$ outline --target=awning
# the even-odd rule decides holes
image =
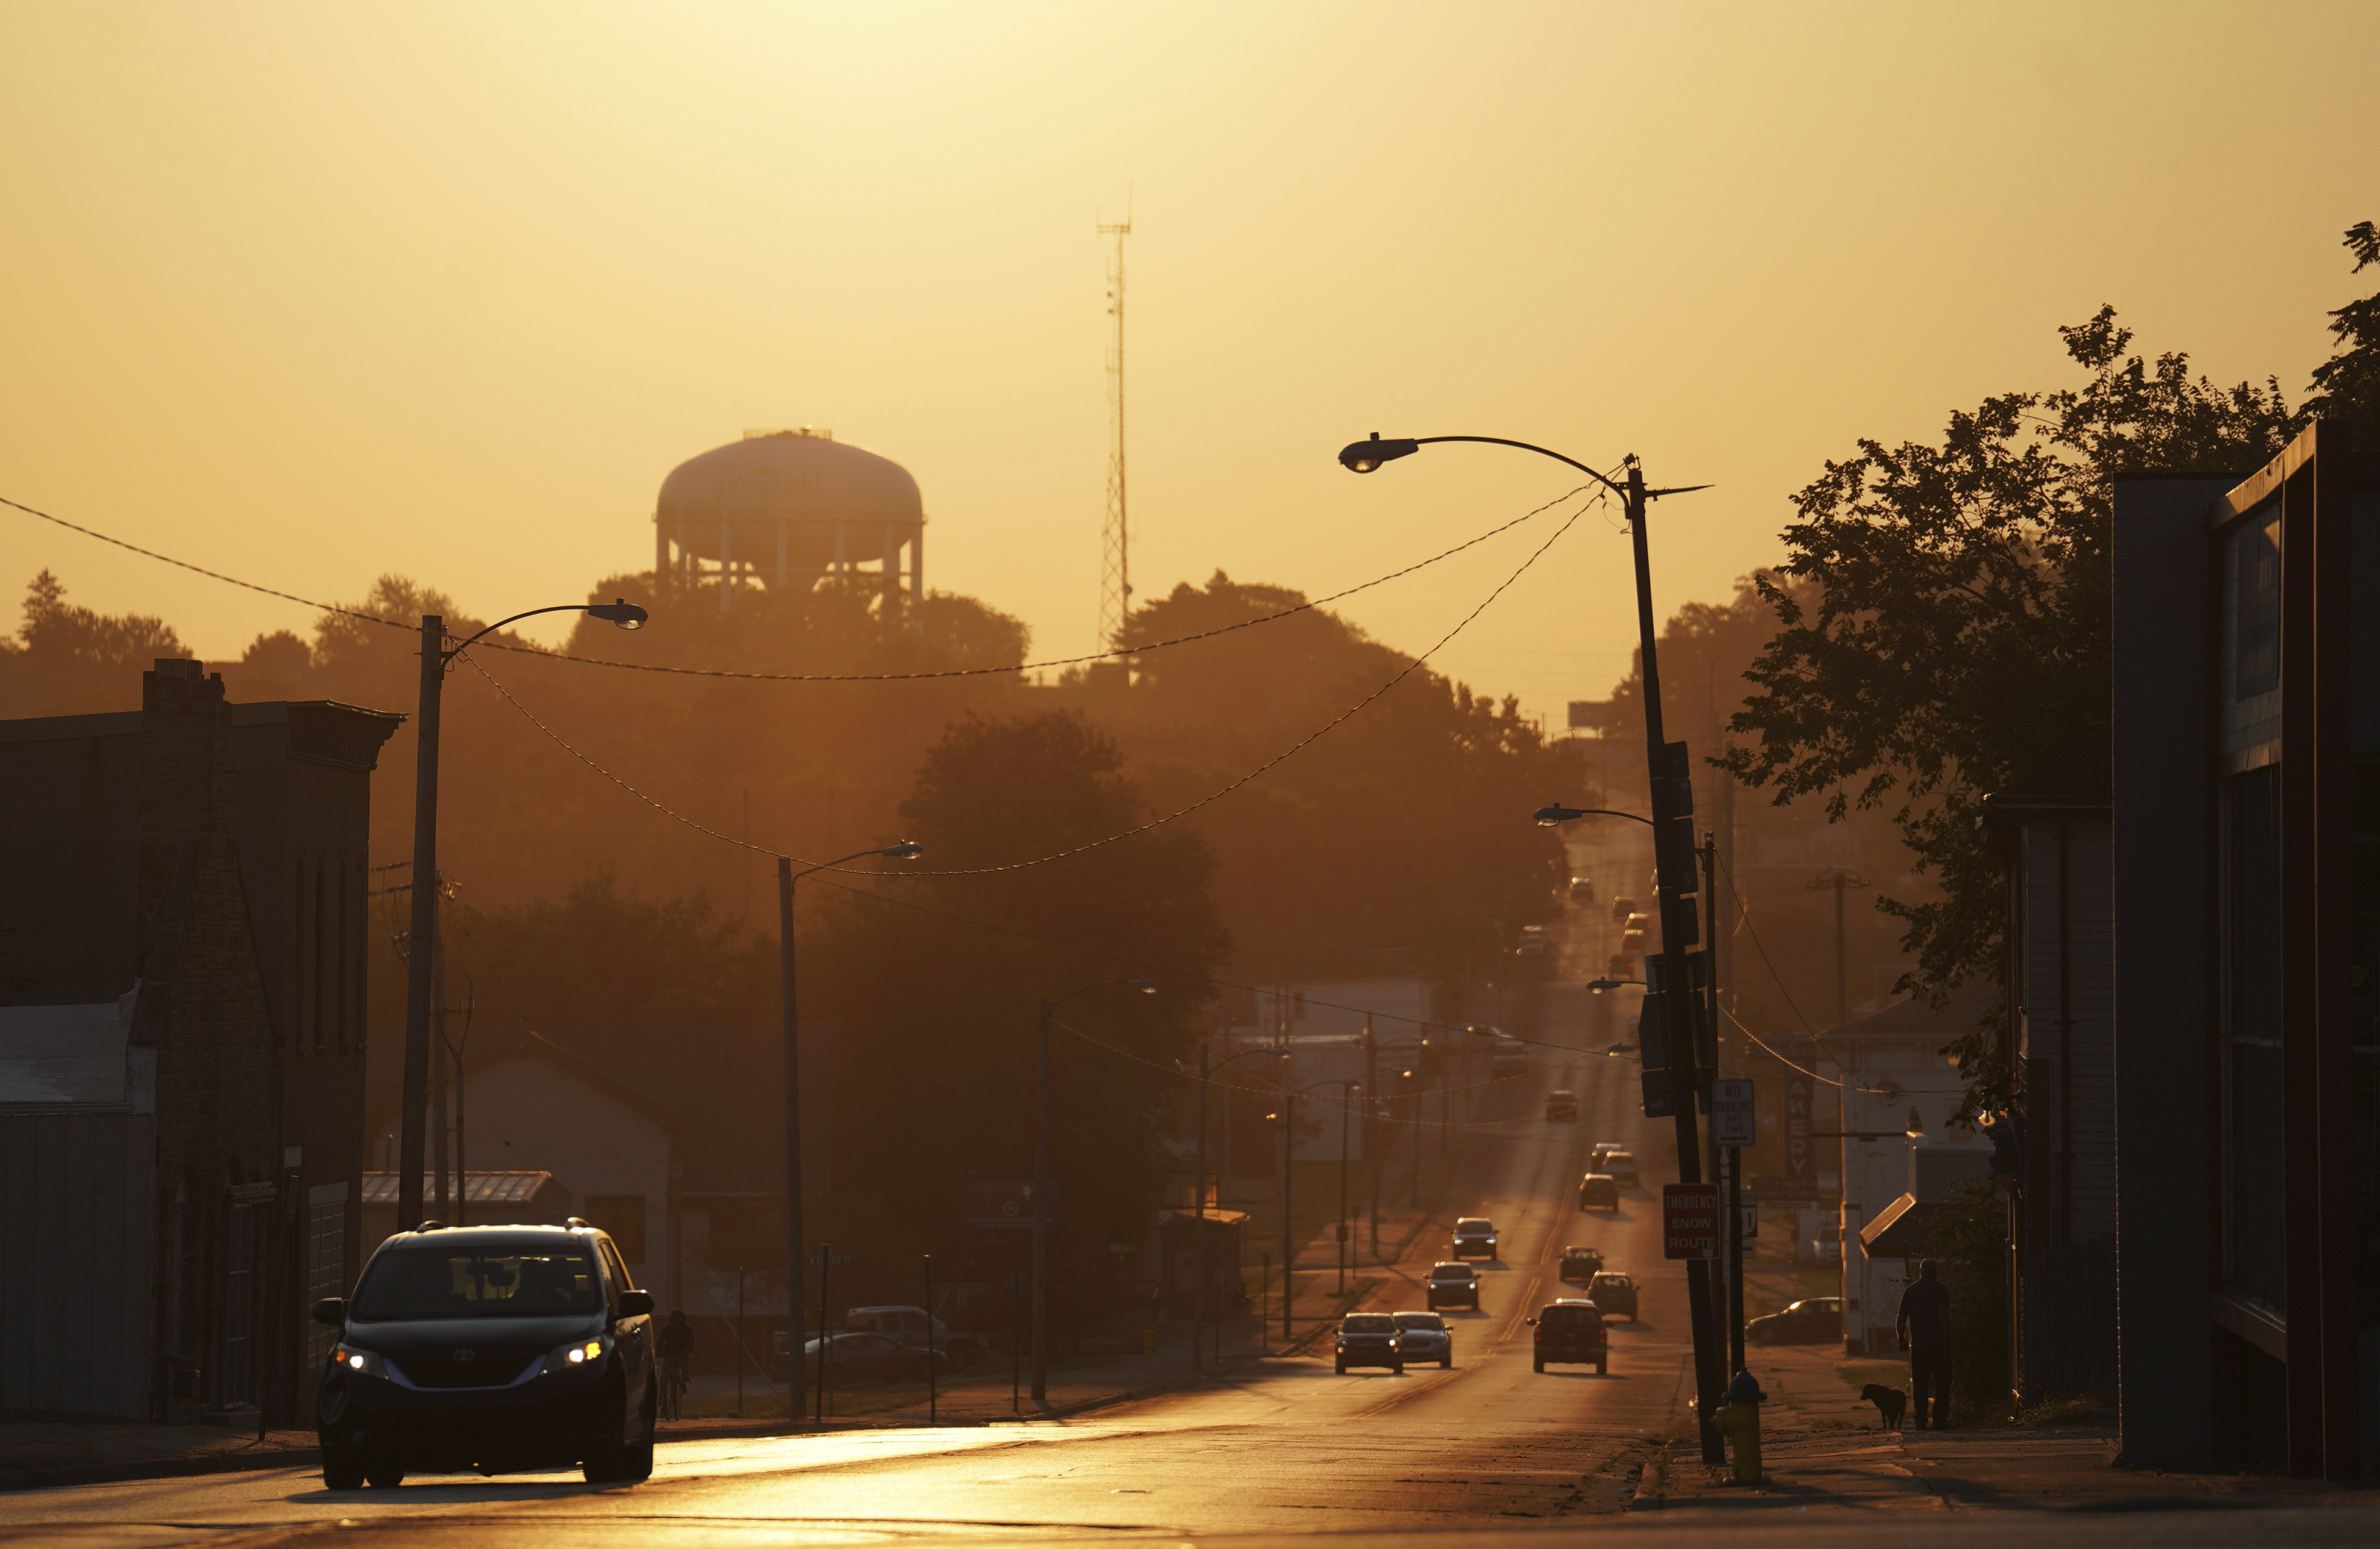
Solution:
[[[462,1198],[467,1204],[531,1204],[540,1190],[554,1181],[552,1173],[541,1171],[473,1171],[463,1173]],[[398,1174],[395,1172],[367,1172],[362,1175],[361,1202],[367,1206],[395,1206],[398,1202]],[[424,1175],[423,1192],[425,1202],[435,1196],[435,1175]]]

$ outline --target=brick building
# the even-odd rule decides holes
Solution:
[[[303,1421],[322,1337],[306,1315],[311,1297],[341,1291],[355,1270],[364,1092],[365,851],[370,770],[402,716],[322,701],[233,705],[199,662],[164,659],[146,676],[140,712],[0,722],[0,809],[9,812],[9,843],[0,850],[0,1280],[17,1288],[0,1338],[0,1409],[107,1415]]]

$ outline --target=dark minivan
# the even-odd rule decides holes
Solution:
[[[573,1217],[569,1226],[425,1227],[387,1238],[367,1262],[351,1300],[333,1298],[315,1303],[314,1318],[341,1331],[317,1397],[325,1486],[336,1490],[396,1487],[407,1472],[522,1471],[579,1465],[589,1482],[634,1482],[652,1472],[655,1406],[650,1293],[635,1288],[609,1236]]]

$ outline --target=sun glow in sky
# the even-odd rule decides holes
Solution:
[[[1144,595],[1214,571],[1325,593],[1447,546],[1569,488],[1559,466],[1492,448],[1439,448],[1359,481],[1332,454],[1361,434],[1485,433],[1548,443],[1598,466],[1638,452],[1655,482],[1718,486],[1655,508],[1657,604],[1725,597],[1734,578],[1776,557],[1789,495],[1862,436],[1926,436],[1987,392],[2070,381],[2054,330],[2113,301],[2150,352],[2184,348],[2221,381],[2276,374],[2294,398],[2327,348],[2322,312],[2359,293],[2338,234],[2380,211],[2369,79],[2380,14],[2371,4],[0,4],[1,494],[214,567],[310,596],[352,600],[389,570],[443,587],[480,617],[579,597],[604,574],[650,566],[654,491],[674,463],[756,426],[820,424],[913,470],[930,513],[927,579],[1022,615],[1045,655],[1095,648],[1107,427],[1103,256],[1094,222],[1129,213],[1134,573]],[[1549,716],[1624,673],[1634,630],[1625,539],[1590,517],[1439,660],[1459,677]],[[0,588],[52,567],[86,606],[162,614],[210,658],[310,616],[0,512]],[[1535,546],[1526,531],[1351,603],[1353,617],[1408,651],[1440,636]]]

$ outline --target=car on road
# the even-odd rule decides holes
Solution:
[[[1526,958],[1540,958],[1548,956],[1548,944],[1546,938],[1541,934],[1524,934],[1513,947],[1515,956]]]
[[[1639,914],[1630,916],[1622,930],[1620,945],[1621,952],[1625,955],[1645,954],[1647,950],[1646,917]]]
[[[1402,1357],[1406,1360],[1416,1363],[1435,1359],[1442,1369],[1452,1367],[1452,1336],[1442,1316],[1435,1311],[1402,1311],[1391,1315],[1398,1328]]]
[[[1479,1309],[1479,1279],[1474,1268],[1466,1262],[1451,1262],[1434,1264],[1426,1282],[1427,1304],[1433,1311],[1444,1305],[1462,1305],[1475,1311]]]
[[[1597,1249],[1583,1246],[1566,1246],[1562,1250],[1558,1268],[1558,1277],[1564,1282],[1588,1283],[1604,1266],[1604,1256]]]
[[[1391,1315],[1384,1313],[1351,1313],[1342,1319],[1335,1345],[1336,1371],[1342,1374],[1352,1367],[1384,1367],[1400,1375],[1404,1368],[1397,1324]]]
[[[1612,1140],[1602,1140],[1595,1143],[1590,1151],[1590,1162],[1592,1170],[1601,1170],[1601,1164],[1605,1156],[1612,1153],[1628,1150],[1625,1143]]]
[[[1555,1089],[1547,1094],[1544,1105],[1544,1117],[1548,1120],[1575,1122],[1578,1117],[1578,1103],[1575,1093],[1568,1089]]]
[[[1843,1299],[1840,1297],[1819,1297],[1794,1301],[1777,1312],[1746,1321],[1745,1336],[1760,1344],[1803,1343],[1831,1344],[1842,1336]]]
[[[1615,898],[1611,907],[1610,917],[1613,922],[1617,923],[1625,921],[1636,913],[1636,899],[1629,896],[1621,896]]]
[[[1459,1217],[1454,1226],[1450,1258],[1458,1261],[1474,1257],[1493,1260],[1498,1257],[1498,1232],[1491,1219],[1484,1217]]]
[[[1583,1212],[1594,1209],[1606,1209],[1617,1212],[1621,1204],[1618,1182],[1608,1174],[1597,1172],[1585,1175],[1581,1181],[1578,1193],[1578,1209]]]
[[[1639,1171],[1636,1160],[1632,1153],[1624,1150],[1607,1153],[1602,1161],[1603,1170],[1623,1187],[1636,1187],[1639,1182]]]
[[[913,1305],[857,1307],[848,1311],[841,1323],[845,1331],[878,1333],[908,1348],[935,1350],[943,1371],[961,1374],[987,1353],[982,1344],[964,1334],[953,1334],[945,1323]]]
[[[1587,1298],[1606,1316],[1625,1316],[1633,1322],[1638,1316],[1638,1289],[1629,1275],[1621,1272],[1603,1271],[1596,1274],[1588,1284]]]
[[[835,1330],[822,1337],[825,1349],[824,1381],[837,1386],[865,1382],[925,1382],[929,1374],[929,1353],[924,1348],[905,1346],[887,1336],[865,1331]],[[821,1338],[814,1336],[803,1345],[804,1370],[815,1378],[820,1372]]]
[[[1537,1316],[1526,1320],[1536,1329],[1533,1337],[1533,1369],[1541,1374],[1548,1363],[1570,1364],[1594,1363],[1598,1374],[1608,1373],[1609,1338],[1601,1311],[1590,1301],[1564,1298],[1544,1306]]]
[[[1500,1032],[1495,1034],[1490,1045],[1491,1069],[1502,1073],[1509,1073],[1516,1067],[1524,1067],[1527,1056],[1527,1046],[1520,1041]]]
[[[657,1399],[650,1292],[636,1288],[609,1235],[574,1217],[567,1226],[441,1227],[431,1224],[385,1239],[367,1262],[351,1299],[327,1298],[313,1303],[312,1319],[338,1331],[316,1396],[324,1484],[334,1490],[395,1487],[408,1472],[522,1472],[579,1465],[588,1482],[634,1482],[651,1474]]]
[[[1592,879],[1583,876],[1573,876],[1569,884],[1569,897],[1572,902],[1591,905],[1596,902],[1596,891]]]

